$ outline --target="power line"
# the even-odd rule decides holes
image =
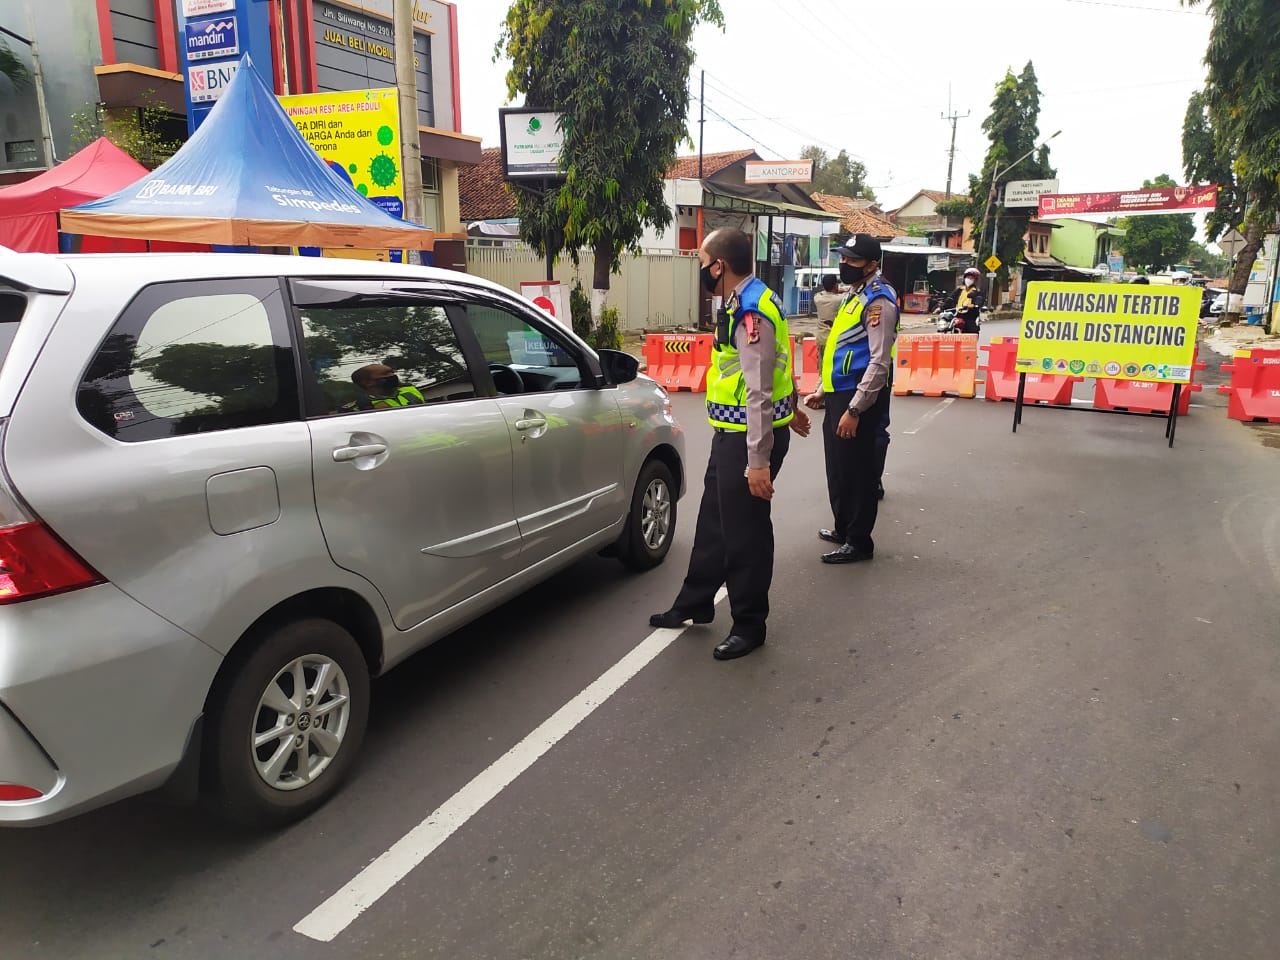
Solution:
[[[720,114],[711,107],[707,105],[706,109],[708,113],[729,125],[733,129],[763,149],[780,157],[786,156],[782,152],[775,149],[764,144],[759,140]]]

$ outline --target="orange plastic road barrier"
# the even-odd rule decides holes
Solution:
[[[1280,424],[1280,349],[1247,349],[1235,351],[1232,363],[1222,363],[1221,370],[1232,372],[1231,384],[1218,385],[1218,392],[1229,396],[1228,417],[1245,422],[1263,421]]]
[[[699,392],[705,391],[707,374],[711,361],[713,338],[712,334],[651,334],[646,336],[644,351],[647,367],[646,374],[671,390]]]
[[[1095,380],[1094,407],[1101,410],[1113,410],[1135,413],[1150,413],[1168,415],[1174,391],[1174,385],[1170,383],[1136,380],[1137,381],[1103,379]],[[1178,414],[1184,416],[1189,414],[1191,394],[1202,390],[1203,384],[1194,382],[1195,371],[1206,369],[1207,363],[1198,360],[1198,346],[1193,357],[1192,372],[1192,382],[1183,385],[1180,394]]]
[[[949,335],[926,334],[900,336],[897,341],[897,360],[893,374],[893,394],[899,396],[913,393],[934,397],[952,394],[962,398],[973,398],[976,393],[976,382],[978,339],[976,334]]]
[[[801,351],[799,355],[794,354],[797,389],[802,397],[816,391],[821,382],[821,357],[819,353],[816,338],[809,337],[801,340]]]
[[[1019,372],[1015,363],[1019,338],[993,338],[989,344],[982,345],[979,349],[988,352],[987,363],[979,368],[987,373],[984,388],[984,399],[992,401],[1016,401],[1018,388]],[[1077,376],[1027,373],[1024,394],[1024,404],[1070,405],[1074,383],[1085,379]]]

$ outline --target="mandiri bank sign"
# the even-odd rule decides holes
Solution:
[[[1109,192],[1074,194],[1043,194],[1039,197],[1038,218],[1046,219],[1087,214],[1152,215],[1215,209],[1218,190],[1216,184],[1147,189],[1125,192]]]

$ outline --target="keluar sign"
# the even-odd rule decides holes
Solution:
[[[1125,284],[1031,282],[1027,285],[1016,360],[1017,371],[1123,380],[1140,380],[1164,383],[1187,383],[1191,380],[1201,296],[1199,288],[1141,286]]]

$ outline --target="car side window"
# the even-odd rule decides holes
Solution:
[[[99,431],[124,442],[140,441],[283,422],[301,417],[292,350],[279,282],[274,277],[158,283],[144,288],[123,312],[87,367],[76,396],[79,413]]]
[[[445,307],[426,298],[385,296],[353,297],[340,302],[299,306],[298,311],[306,359],[318,382],[324,416],[473,399],[477,394],[464,352]]]
[[[508,395],[580,388],[584,383],[578,356],[546,330],[536,327],[518,314],[486,301],[473,301],[465,304],[466,317],[478,341],[499,393]]]

